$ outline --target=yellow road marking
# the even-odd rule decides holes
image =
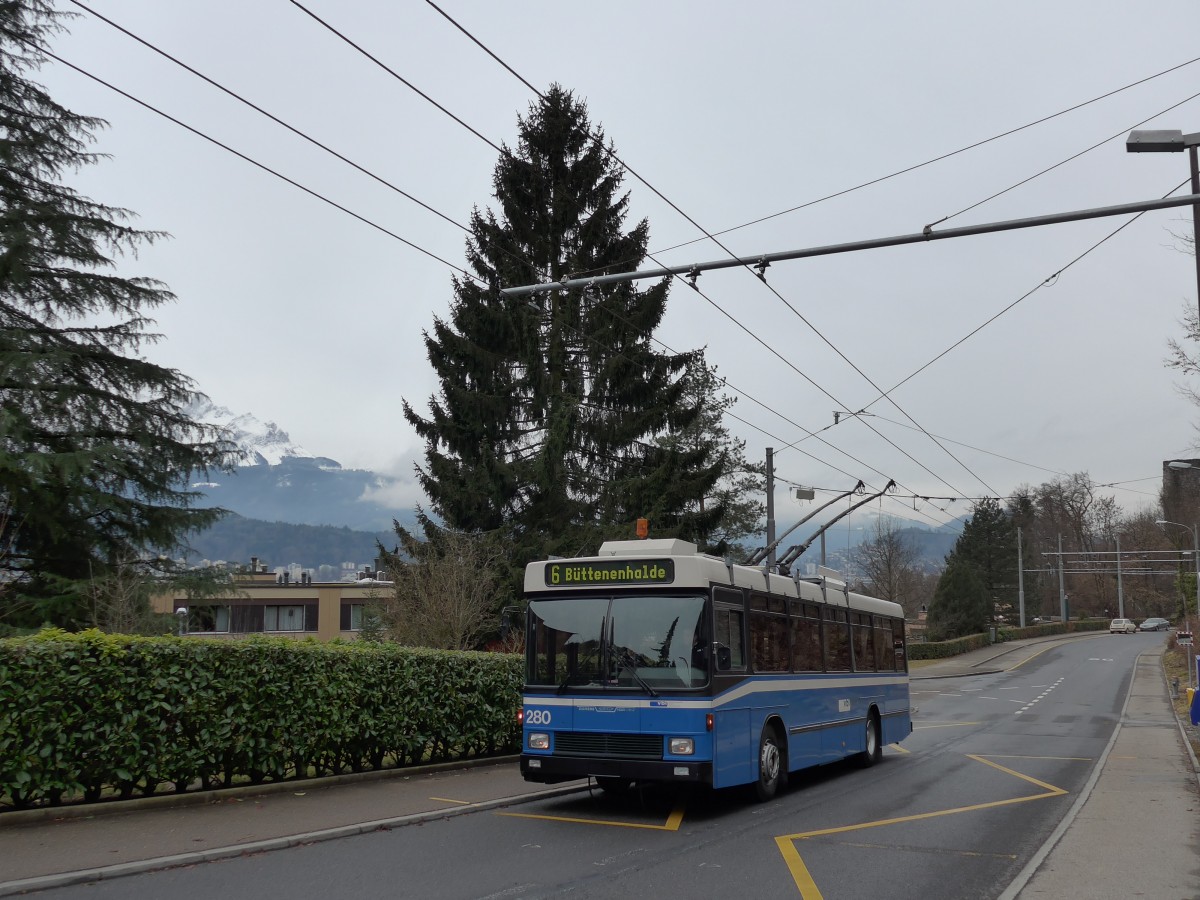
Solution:
[[[499,812],[498,815],[511,817],[571,823],[610,826],[675,832],[679,829],[684,815],[684,806],[679,806],[674,809],[664,824],[659,825],[573,817],[505,812]]]
[[[803,861],[797,851],[793,840],[785,837],[776,837],[776,843],[785,861],[803,900],[823,900],[822,896]]]
[[[887,745],[887,747],[901,753],[906,754],[911,754],[911,751],[895,743]]]
[[[1053,644],[1040,650],[1009,668],[1005,671],[1013,671],[1038,656],[1059,645],[1057,644]]]
[[[1005,755],[989,754],[988,757],[992,759],[1022,759],[1041,760],[1064,761],[1079,761],[1090,762],[1093,758],[1071,757],[1043,756],[1013,755]]]
[[[989,760],[979,755],[967,753],[967,757],[1022,780],[1042,789],[1042,793],[996,801],[992,801],[953,808],[850,825],[779,836],[775,838],[777,844],[803,900],[822,900],[821,894],[796,848],[797,841],[891,825],[921,821],[956,814],[1000,807],[1066,795],[1067,791]]]
[[[1007,671],[1012,671],[1016,669],[1045,652],[1063,645],[1060,641],[1059,643],[1054,643],[1042,649],[1006,670]],[[1101,634],[1091,635],[1083,639],[1093,639],[1106,636],[1102,632]]]
[[[430,797],[429,799],[441,802],[445,802],[465,805],[469,805],[470,801],[459,800],[450,798],[434,797]]]
[[[980,755],[967,754],[968,758],[981,762],[996,769],[1040,787],[1049,792],[1049,796],[1058,796],[1065,795],[1067,791],[1011,769],[994,762]],[[1042,795],[1036,795],[1025,799],[1040,799]]]

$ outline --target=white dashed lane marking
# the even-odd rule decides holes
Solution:
[[[1015,712],[1014,715],[1018,715],[1030,709],[1036,704],[1047,697],[1055,688],[1060,685],[1065,678],[1060,678],[1055,682],[1048,686],[1040,686],[1046,688],[1037,697]]]

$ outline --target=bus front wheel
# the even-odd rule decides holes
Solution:
[[[876,710],[872,709],[866,721],[865,749],[858,757],[861,767],[869,767],[874,765],[882,759],[882,747],[880,719]]]
[[[754,786],[757,799],[764,802],[773,798],[782,785],[785,777],[782,751],[776,730],[768,724],[763,730],[760,740],[758,759],[758,776]]]

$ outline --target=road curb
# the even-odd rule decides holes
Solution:
[[[0,896],[10,896],[26,892],[107,880],[180,866],[290,848],[303,844],[322,842],[462,815],[468,813],[521,804],[588,790],[590,785],[561,787],[464,805],[457,805],[419,813],[217,848],[201,850],[144,860],[0,883]]]
[[[997,674],[1006,671],[1003,669],[990,669],[974,669],[967,671],[952,673],[938,674],[934,674],[923,676],[910,674],[910,681],[935,680],[953,678],[971,677],[979,675]]]

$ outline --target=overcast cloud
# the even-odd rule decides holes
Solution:
[[[721,237],[734,254],[753,254],[910,233],[950,215],[943,228],[1144,200],[1166,195],[1188,177],[1186,154],[1126,154],[1125,135],[1132,126],[1200,130],[1199,63],[1200,8],[1193,2],[820,3],[608,2],[446,2],[440,7],[539,89],[557,81],[582,96],[625,162],[710,233],[796,207],[987,139],[1177,66],[1175,71],[970,151]],[[1169,232],[1191,233],[1190,209],[1148,213],[894,391],[894,407],[863,377],[888,390],[1071,263],[1127,219],[1108,219],[783,263],[766,274],[787,305],[743,269],[705,274],[697,283],[708,299],[677,283],[660,339],[676,350],[701,346],[742,398],[729,425],[756,459],[774,445],[781,479],[832,490],[896,479],[900,496],[979,497],[1085,470],[1129,511],[1154,501],[1162,460],[1189,454],[1196,411],[1177,396],[1163,359],[1185,305],[1196,304],[1196,268]],[[165,339],[149,353],[192,377],[216,403],[275,421],[311,452],[408,478],[422,447],[400,413],[401,396],[420,407],[436,389],[420,334],[449,308],[451,269],[57,63],[38,76],[60,103],[110,122],[95,148],[114,157],[81,173],[71,184],[94,199],[135,210],[143,227],[172,233],[122,270],[163,279],[180,299],[155,317]],[[489,203],[496,151],[286,0],[94,0],[97,11],[457,221]],[[85,12],[52,47],[63,58],[457,266],[463,264],[464,232],[293,135]],[[511,144],[533,94],[424,1],[304,0],[303,4],[491,141]],[[703,236],[631,175],[632,215],[649,218],[655,251]],[[722,258],[726,251],[706,240],[655,256],[670,265]],[[868,408],[878,417],[844,422],[788,450],[783,447],[833,423],[832,411]],[[916,503],[926,525],[966,510],[942,500]],[[1001,196],[955,214],[1108,138],[1101,146]],[[912,498],[882,508],[914,516]],[[795,365],[785,365],[740,325]],[[909,416],[953,454],[913,427]]]

